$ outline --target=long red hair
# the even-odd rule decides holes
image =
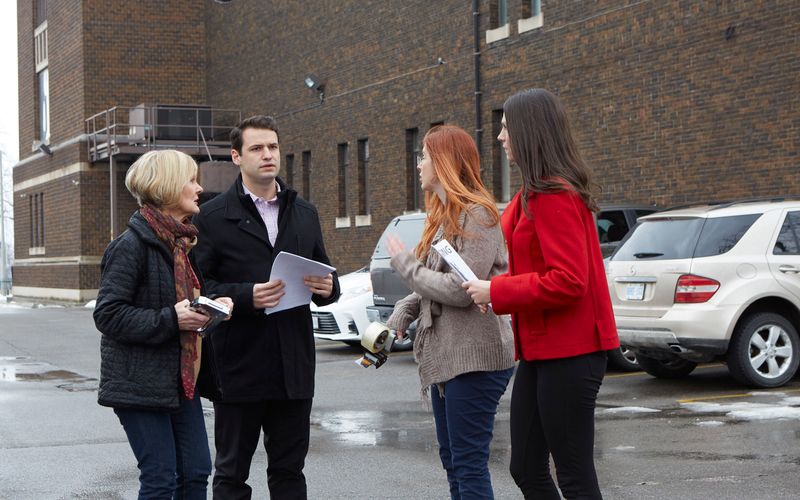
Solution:
[[[499,223],[500,216],[493,197],[485,187],[480,176],[480,158],[474,141],[468,133],[459,127],[451,125],[442,125],[431,128],[424,137],[423,142],[439,183],[444,187],[447,203],[443,203],[435,193],[425,192],[425,203],[428,216],[426,220],[421,239],[415,250],[418,259],[425,260],[439,226],[443,226],[445,238],[452,242],[454,236],[469,237],[459,223],[459,216],[469,205],[479,205],[485,207],[491,216],[487,224],[492,225]]]

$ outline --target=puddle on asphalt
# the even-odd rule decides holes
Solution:
[[[29,361],[30,358],[22,356],[10,357],[0,357],[0,382],[64,382],[55,386],[71,392],[97,389],[97,379],[86,377],[72,371],[57,369],[53,366],[46,363]]]
[[[432,412],[428,411],[386,411],[374,410],[325,412],[314,410],[312,414],[311,425],[330,434],[337,444],[355,446],[378,446],[428,452],[438,450],[438,446]],[[492,462],[505,460],[509,448],[507,426],[508,415],[498,414],[495,424],[494,438],[491,447]],[[498,427],[503,426],[503,431]]]

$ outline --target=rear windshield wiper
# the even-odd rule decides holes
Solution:
[[[664,255],[663,253],[653,252],[640,252],[638,253],[634,253],[633,255],[634,257],[639,259],[643,258],[647,258],[663,256]]]

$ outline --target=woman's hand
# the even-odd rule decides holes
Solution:
[[[218,297],[214,299],[214,300],[227,306],[229,310],[231,313],[226,317],[224,321],[226,321],[231,318],[231,316],[234,306],[233,300],[229,297]]]
[[[189,299],[185,299],[174,305],[177,315],[179,330],[186,331],[196,331],[205,325],[208,320],[208,316],[191,309]]]
[[[405,338],[406,337],[406,333],[405,330],[395,330],[395,335],[397,340],[401,340]]]
[[[395,257],[397,255],[406,251],[405,245],[403,244],[401,239],[397,236],[392,234],[387,236],[386,243],[385,245],[388,252],[391,257]]]
[[[486,280],[473,280],[462,283],[462,286],[467,292],[475,303],[481,308],[482,312],[485,312],[485,307],[491,302],[490,293],[490,281]]]

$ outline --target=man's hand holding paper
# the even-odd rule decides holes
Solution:
[[[332,273],[336,268],[287,252],[280,252],[274,260],[270,277],[270,281],[265,284],[264,296],[269,302],[264,307],[265,315],[303,305],[309,304],[313,293],[325,298],[330,297],[333,290],[333,278]]]
[[[278,305],[281,298],[285,293],[284,283],[280,280],[274,280],[264,283],[256,283],[253,288],[253,300],[254,308],[259,309],[274,307]]]
[[[319,295],[324,298],[329,298],[333,290],[333,277],[330,273],[325,276],[304,276],[304,284],[309,290],[313,294]]]

